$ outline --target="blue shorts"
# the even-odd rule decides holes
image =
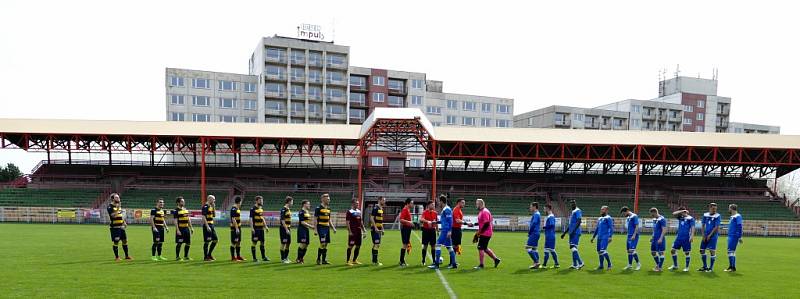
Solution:
[[[452,246],[452,242],[451,238],[447,236],[449,232],[445,231],[441,231],[439,236],[436,242],[437,245],[441,245],[443,246],[450,247]]]
[[[659,245],[657,241],[658,240],[657,238],[653,238],[651,241],[651,252],[664,252],[666,247],[666,237]]]
[[[739,241],[741,237],[734,237],[728,236],[728,241],[727,248],[729,252],[735,252],[737,248]]]
[[[596,243],[597,251],[606,251],[608,247],[609,241],[609,239],[607,238],[598,238]]]
[[[701,240],[700,250],[707,250],[705,249],[712,250],[716,250],[718,238],[717,236],[713,236],[709,238],[708,242],[702,241]]]
[[[685,252],[687,252],[691,251],[691,242],[687,239],[676,239],[673,243],[672,249],[681,249]]]
[[[580,239],[581,235],[580,233],[575,233],[577,234],[571,234],[569,237],[569,244],[572,246],[578,246],[579,244]]]
[[[556,239],[556,237],[554,236],[545,236],[545,243],[544,248],[549,249],[555,249]]]
[[[534,248],[538,247],[539,240],[540,238],[540,234],[531,234],[533,235],[529,235],[527,241],[526,246],[534,247]]]
[[[626,236],[626,250],[634,250],[637,248],[639,240],[639,236],[638,234],[632,239],[634,240],[631,240],[631,236]]]

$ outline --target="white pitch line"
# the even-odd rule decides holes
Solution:
[[[456,295],[443,275],[439,269],[435,269],[435,271],[438,277],[446,290],[448,294],[451,299],[457,299]],[[417,232],[412,231],[412,233],[420,242],[422,241],[420,237],[415,233]],[[433,262],[434,257],[431,256],[430,259]]]

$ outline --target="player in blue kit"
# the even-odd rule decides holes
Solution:
[[[598,219],[597,225],[591,240],[592,244],[597,237],[597,251],[600,263],[597,270],[604,270],[604,260],[607,265],[607,270],[612,270],[612,264],[607,249],[612,240],[614,229],[614,225],[613,218],[608,213],[608,206],[602,206],[600,211],[601,215]]]
[[[556,225],[556,219],[553,213],[552,209],[552,205],[546,203],[545,208],[547,216],[545,220],[544,230],[545,232],[544,259],[542,267],[546,268],[550,255],[553,257],[554,265],[552,268],[559,268],[558,256],[555,250],[556,241],[556,235],[555,231]]]
[[[620,214],[626,217],[626,229],[627,233],[626,238],[626,248],[628,255],[628,263],[624,270],[628,270],[632,269],[636,271],[641,270],[641,265],[637,251],[636,251],[639,239],[640,221],[638,215],[634,213],[626,206],[621,208]],[[632,268],[633,261],[636,261],[636,267]]]
[[[716,249],[720,225],[721,223],[721,215],[717,211],[717,203],[710,203],[708,207],[709,211],[703,214],[702,223],[703,238],[700,247],[700,252],[703,265],[698,271],[705,272],[712,272],[716,258]],[[710,253],[710,264],[708,264],[708,259],[706,253],[707,249]]]
[[[677,249],[682,249],[685,255],[685,267],[682,272],[688,272],[689,270],[691,247],[695,230],[695,220],[686,209],[682,209],[674,212],[672,214],[678,218],[678,229],[676,237],[671,250],[673,265],[669,267],[669,270],[674,270],[678,269],[677,254]]]
[[[539,206],[538,202],[532,202],[529,207],[529,210],[532,214],[529,224],[528,239],[525,247],[528,254],[531,258],[533,263],[528,269],[537,269],[540,267],[539,260],[538,246],[540,235],[541,220],[541,216],[539,210]]]
[[[665,250],[667,226],[667,221],[659,212],[657,208],[653,207],[649,211],[653,220],[651,244],[651,253],[655,262],[655,266],[652,271],[658,272],[662,271],[665,258],[664,254]]]
[[[729,266],[724,272],[736,272],[736,256],[735,254],[738,244],[743,244],[742,236],[743,228],[743,222],[741,214],[738,213],[738,206],[735,204],[731,204],[729,207],[729,211],[731,215],[730,220],[728,227],[728,241],[727,246],[729,261]]]
[[[452,241],[453,213],[447,202],[447,197],[443,195],[438,198],[440,203],[440,204],[444,206],[441,211],[439,222],[441,226],[440,229],[440,234],[436,242],[435,257],[433,263],[429,268],[432,269],[438,269],[442,260],[441,255],[442,247],[445,247],[449,251],[450,263],[447,268],[452,269],[457,269],[456,255],[452,245]]]
[[[573,263],[570,268],[573,269],[581,269],[584,265],[584,264],[580,257],[578,249],[581,233],[581,228],[582,212],[577,206],[576,201],[572,200],[570,204],[572,210],[571,212],[568,229],[562,233],[561,238],[562,240],[566,234],[570,235],[569,241],[569,245],[572,252]]]

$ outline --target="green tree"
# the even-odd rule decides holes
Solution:
[[[0,182],[6,182],[11,181],[22,176],[22,174],[18,167],[12,163],[8,163],[5,167],[0,166]]]

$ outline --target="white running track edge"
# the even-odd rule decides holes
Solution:
[[[451,299],[456,299],[457,297],[456,295],[443,275],[439,269],[435,269],[435,271],[438,277],[446,290],[448,294]],[[421,243],[421,238],[415,233],[417,232],[412,231],[412,233]],[[432,262],[435,257],[431,256],[432,257],[429,257]]]

